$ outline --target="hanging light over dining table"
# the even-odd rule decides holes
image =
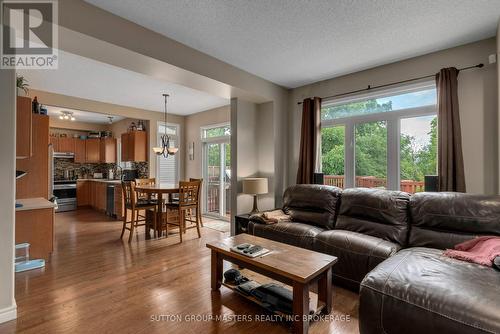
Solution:
[[[164,126],[165,132],[161,137],[161,147],[153,147],[153,149],[154,153],[158,155],[162,155],[166,158],[171,155],[173,156],[174,155],[178,152],[178,148],[174,146],[171,146],[170,139],[169,134],[168,136],[167,117],[167,98],[170,96],[167,94],[163,94],[164,98]]]

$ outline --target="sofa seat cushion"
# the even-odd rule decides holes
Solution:
[[[296,246],[312,250],[315,237],[320,233],[324,231],[324,229],[306,224],[295,222],[283,222],[269,225],[257,223],[250,221],[248,227],[249,233],[258,236]]]
[[[442,256],[442,250],[418,247],[402,250],[379,265],[365,277],[361,284],[360,301],[360,333],[366,333],[477,333],[500,333],[500,273],[494,269]]]
[[[314,250],[320,252],[332,255],[338,258],[337,264],[333,268],[333,274],[343,280],[347,280],[354,284],[353,286],[357,288],[366,274],[380,263],[397,252],[401,247],[397,244],[375,237],[345,230],[331,230],[320,233],[316,238],[314,245]]]

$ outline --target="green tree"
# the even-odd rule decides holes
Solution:
[[[355,131],[355,152],[356,158],[355,167],[357,176],[373,176],[381,178],[387,178],[387,122],[371,122],[357,125]],[[436,175],[437,149],[437,116],[431,120],[431,130],[429,131],[430,141],[427,145],[421,146],[417,145],[416,138],[406,134],[402,134],[400,140],[400,159],[401,179],[423,181],[425,175]],[[344,151],[345,131],[344,126],[336,126],[322,129],[321,135],[322,139],[322,164],[323,172],[327,175],[344,175]],[[322,110],[322,119],[333,119],[375,112],[386,112],[392,110],[392,102],[379,104],[373,99],[367,101],[357,102],[339,106],[327,107]]]

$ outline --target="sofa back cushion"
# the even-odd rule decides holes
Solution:
[[[432,193],[419,193],[412,196],[410,203],[411,227],[409,245],[413,247],[427,247],[443,249],[452,248],[457,244],[477,236],[486,235],[500,235],[500,196],[481,195],[458,193]]]
[[[291,186],[287,188],[284,194],[284,198],[283,211],[291,216],[292,221],[318,226],[328,229],[333,229],[335,225],[336,216],[342,190],[336,187],[320,185],[309,185],[302,184]]]
[[[403,247],[407,244],[408,231],[409,227],[409,214],[408,210],[410,195],[404,192],[364,188],[351,188],[343,191],[339,214],[337,220],[336,229],[342,229],[369,235],[399,244]]]

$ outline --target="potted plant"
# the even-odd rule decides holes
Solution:
[[[16,84],[17,90],[17,95],[20,96],[27,96],[29,91],[28,87],[29,85],[27,82],[26,78],[25,78],[22,76],[17,76]]]

